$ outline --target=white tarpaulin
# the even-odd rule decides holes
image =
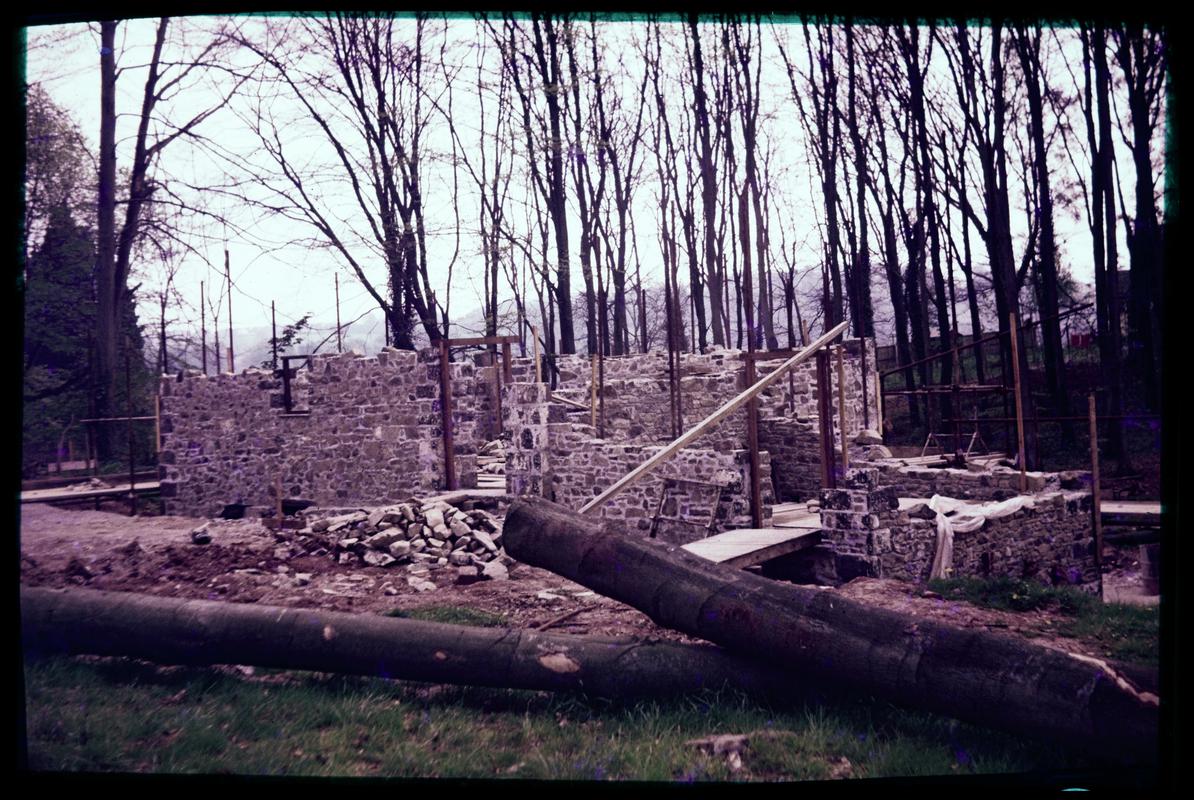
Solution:
[[[1025,495],[1017,496],[1004,501],[976,504],[935,494],[926,505],[936,513],[937,533],[936,550],[930,574],[930,579],[945,578],[952,566],[953,532],[965,533],[977,530],[989,519],[1004,517],[1024,508],[1032,508],[1035,504],[1034,497]]]

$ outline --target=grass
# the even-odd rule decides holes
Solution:
[[[1101,602],[1099,598],[1071,587],[1052,587],[1036,582],[1003,577],[987,580],[975,578],[958,578],[930,581],[929,587],[944,597],[964,600],[978,606],[1018,612],[1046,609],[1056,610],[1068,619],[1058,627],[1057,633],[1097,644],[1115,658],[1154,666],[1158,665],[1158,646],[1160,631],[1159,612],[1156,607],[1108,603]]]
[[[157,667],[137,661],[54,658],[25,664],[29,767],[38,770],[456,778],[624,779],[666,781],[825,779],[837,772],[852,778],[1093,770],[1090,759],[1057,747],[975,727],[926,713],[906,711],[868,697],[822,695],[781,707],[762,704],[729,691],[630,704],[533,691],[440,687],[375,679],[295,673],[284,683],[253,682],[210,669]],[[732,770],[724,757],[700,753],[687,740],[725,733],[752,735],[740,772]]]
[[[386,612],[385,616],[451,624],[487,627],[504,627],[509,624],[505,616],[467,607],[431,605],[409,610],[396,609]]]

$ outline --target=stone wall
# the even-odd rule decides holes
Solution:
[[[893,487],[899,496],[931,498],[935,494],[959,499],[988,500],[1002,500],[1019,494],[1019,470],[999,466],[978,470],[909,466],[898,460],[874,460],[867,464],[879,470],[879,480],[882,485]],[[1026,477],[1027,494],[1059,490],[1061,486],[1057,473],[1027,472]]]
[[[751,527],[749,508],[749,457],[745,450],[724,453],[708,449],[684,448],[649,475],[612,499],[601,508],[601,516],[631,529],[648,530],[657,511],[666,479],[673,478],[719,484],[725,487],[716,522],[711,532],[703,528],[708,518],[708,504],[703,502],[705,493],[694,487],[683,487],[671,494],[676,505],[684,504],[694,525],[667,525],[674,535],[665,537],[679,544],[729,529]],[[592,439],[590,426],[565,423],[550,426],[551,446],[551,488],[553,501],[577,509],[663,448]],[[770,459],[767,453],[759,453],[765,528],[770,524],[770,506],[775,503],[770,478]],[[682,508],[674,507],[663,512],[667,516],[684,516]]]
[[[507,431],[506,466],[507,491],[512,494],[537,494],[576,510],[661,449],[657,446],[597,439],[591,425],[565,421],[563,406],[548,403],[545,384],[512,384],[504,391],[503,406]],[[682,518],[693,523],[665,521],[658,526],[657,536],[679,544],[732,528],[750,527],[749,500],[749,461],[747,451],[721,452],[705,448],[684,448],[648,476],[602,506],[600,516],[646,533],[658,510],[667,478],[684,482],[670,493],[661,516]],[[774,503],[770,454],[760,453],[764,526],[770,525],[770,506]],[[713,506],[713,489],[690,484],[694,481],[724,486],[715,513]],[[712,512],[717,515],[711,531],[704,527]]]
[[[159,472],[168,513],[215,515],[228,503],[273,506],[276,481],[280,479],[283,497],[301,497],[321,505],[382,504],[445,489],[440,399],[440,367],[437,350],[410,352],[389,348],[368,359],[352,353],[314,356],[308,369],[300,369],[292,383],[293,407],[308,414],[284,413],[281,379],[260,368],[211,377],[195,374],[162,380],[162,449]],[[476,421],[489,388],[478,380],[474,363],[452,363],[454,454],[459,487],[476,486],[476,452],[487,432]]]
[[[668,394],[668,372],[666,351],[604,358],[605,438],[617,441],[664,442],[673,440]],[[682,418],[683,428],[687,430],[745,389],[743,351],[720,349],[707,354],[680,354]],[[793,370],[791,380],[785,377],[758,395],[760,419],[789,418],[817,420],[815,361],[808,360]],[[864,418],[876,427],[877,374],[873,339],[866,339],[867,388],[865,414],[864,409],[861,364],[861,339],[844,342],[843,370],[846,377],[846,431],[851,434],[864,427]],[[588,355],[564,355],[556,357],[559,379],[555,393],[588,406],[591,395],[592,365]],[[728,452],[745,447],[745,409],[733,414],[700,441],[700,446]],[[514,381],[529,382],[534,380],[533,359],[514,360]],[[838,431],[836,354],[830,359],[834,429]],[[759,377],[780,365],[785,359],[781,356],[756,363]]]
[[[1074,584],[1093,589],[1098,579],[1094,555],[1091,494],[1054,491],[1034,495],[1034,505],[1002,518],[989,520],[978,530],[953,535],[952,575],[960,576],[1028,578],[1055,584]],[[927,582],[935,552],[937,531],[934,513],[923,506],[903,511],[898,510],[898,496],[893,487],[882,486],[878,469],[850,469],[840,488],[822,492],[823,541],[835,551],[838,579],[844,581],[860,575]]]
[[[790,418],[763,418],[759,424],[759,448],[771,454],[772,478],[778,502],[796,502],[817,498],[822,488],[821,473],[821,456],[819,427],[815,421],[807,421]]]

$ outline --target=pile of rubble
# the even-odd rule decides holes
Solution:
[[[507,569],[498,559],[504,554],[501,547],[502,535],[500,523],[491,513],[480,509],[464,511],[440,500],[424,501],[413,499],[403,503],[319,519],[297,532],[295,538],[313,555],[329,554],[342,564],[360,563],[370,566],[387,567],[403,563],[445,566],[450,565],[482,577],[503,578]]]
[[[488,442],[479,449],[477,461],[478,473],[486,475],[503,475],[505,471],[505,445],[501,439]]]

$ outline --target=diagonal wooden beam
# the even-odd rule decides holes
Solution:
[[[661,463],[674,456],[676,452],[702,435],[763,390],[780,379],[786,372],[811,357],[820,349],[838,337],[847,328],[847,323],[843,322],[833,328],[800,352],[786,361],[773,371],[759,380],[615,483],[602,493],[581,507],[580,513],[587,513],[601,506],[657,467]]]

